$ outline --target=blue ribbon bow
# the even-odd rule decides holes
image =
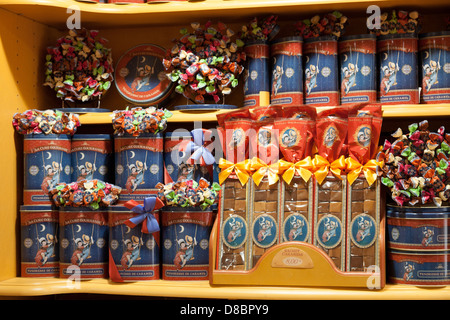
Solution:
[[[209,130],[199,129],[195,129],[191,131],[191,136],[193,137],[193,141],[191,141],[187,144],[186,149],[187,152],[192,153],[191,157],[186,161],[191,164],[198,163],[199,160],[202,165],[210,165],[215,163],[215,158],[205,144],[205,137],[205,133],[211,134]],[[206,141],[207,143],[211,141]]]
[[[139,215],[133,217],[123,223],[132,228],[142,223],[142,232],[147,233],[151,233],[160,231],[159,223],[152,213],[155,210],[159,209],[164,205],[160,199],[155,197],[148,197],[144,199],[144,204],[143,206],[138,203],[134,200],[130,200],[123,205]]]

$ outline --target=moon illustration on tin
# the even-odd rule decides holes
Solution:
[[[125,233],[127,234],[130,233],[131,229],[129,226],[126,226],[127,229]]]
[[[144,63],[146,59],[145,56],[142,56],[141,64],[142,63]]]
[[[306,56],[306,63],[310,62],[309,61],[309,56]]]
[[[425,51],[425,55],[424,59],[428,59],[429,57],[429,52],[427,51]]]
[[[344,54],[344,62],[347,61],[348,57],[347,54]]]
[[[40,224],[40,226],[43,228],[39,231],[41,232],[45,231],[45,225],[44,224]]]
[[[384,59],[382,60],[387,60],[388,59],[388,55],[385,51],[384,55]]]
[[[83,152],[80,152],[81,157],[80,160],[83,160],[85,156]]]
[[[135,152],[134,151],[130,151],[131,155],[130,159],[133,159],[135,156]]]
[[[81,227],[78,223],[76,226],[77,228],[76,232],[80,232],[81,231]]]
[[[184,226],[182,225],[180,225],[180,232],[178,233],[183,233],[184,231]]]
[[[51,158],[52,154],[51,153],[47,151],[46,154],[47,152],[48,157],[46,158],[47,160]]]

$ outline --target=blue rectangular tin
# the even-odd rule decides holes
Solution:
[[[108,213],[107,209],[93,210],[87,207],[63,207],[59,209],[60,243],[60,278],[67,278],[85,280],[108,277],[108,242],[109,236],[108,217]]]
[[[71,180],[76,181],[84,179],[90,180],[97,179],[105,182],[114,183],[114,174],[112,170],[114,166],[114,160],[112,152],[112,140],[110,134],[76,134],[72,136],[71,153],[71,157],[72,169]]]
[[[114,134],[115,164],[115,184],[122,188],[122,191],[119,199],[119,203],[125,202],[129,200],[143,201],[147,196],[156,194],[155,186],[159,183],[164,181],[163,141],[163,137],[162,133],[153,134],[145,133],[137,137],[133,137],[129,135],[119,136]]]
[[[37,205],[29,206],[21,205],[20,210],[21,236],[21,277],[59,277],[59,239],[58,217],[59,213],[57,208],[49,205]]]
[[[109,275],[111,280],[115,282],[128,282],[160,279],[160,232],[148,233],[142,233],[140,224],[131,229],[124,222],[137,215],[127,208],[119,205],[109,207],[108,224],[109,222]],[[159,212],[156,211],[152,213],[159,222]]]
[[[269,63],[270,49],[269,44],[265,41],[255,41],[253,42],[247,43],[244,49],[246,56],[247,66],[245,70],[246,78],[245,76],[244,91],[244,107],[267,106],[270,102],[270,70]]]
[[[71,183],[71,139],[70,135],[56,134],[28,134],[24,136],[24,180],[23,201],[25,205],[51,205],[52,203],[47,191],[53,188],[59,183]]]

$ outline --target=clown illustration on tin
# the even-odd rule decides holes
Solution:
[[[277,238],[277,225],[275,220],[272,216],[265,214],[261,214],[254,220],[253,227],[253,240],[258,246],[263,248],[267,248],[271,246],[276,242]]]
[[[428,93],[432,88],[432,86],[439,83],[438,78],[438,71],[441,70],[441,66],[439,60],[437,62],[433,60],[430,59],[429,63],[427,63],[421,67],[423,68],[423,73],[422,88],[425,92],[423,93]]]
[[[224,223],[223,238],[226,245],[231,248],[234,249],[241,247],[245,243],[247,236],[247,225],[245,221],[242,217],[238,216],[230,216]]]
[[[350,226],[351,236],[353,242],[357,247],[362,248],[367,248],[371,246],[376,240],[377,232],[376,224],[374,218],[366,214],[360,214],[353,219]]]
[[[50,258],[54,258],[56,256],[55,253],[55,246],[57,242],[57,239],[55,235],[48,233],[43,237],[38,237],[37,240],[39,244],[39,249],[35,257],[35,261],[38,267],[43,267],[47,262]]]
[[[93,237],[86,234],[83,234],[81,237],[77,238],[73,238],[73,241],[75,245],[75,248],[73,252],[70,260],[72,265],[74,265],[81,266],[85,261],[86,260],[91,258],[91,247],[94,243]]]
[[[342,74],[343,74],[341,86],[341,94],[344,96],[348,94],[351,88],[357,85],[356,80],[356,76],[359,71],[358,65],[356,63],[356,65],[352,63],[348,63],[347,67],[342,68]]]
[[[433,229],[428,227],[424,227],[422,232],[423,236],[422,242],[422,246],[426,247],[430,245],[433,241],[434,231]]]
[[[186,235],[185,237],[177,240],[178,251],[177,252],[174,258],[173,262],[176,267],[177,270],[181,270],[186,264],[188,262],[195,259],[194,252],[194,247],[198,244],[196,238],[189,235]]]
[[[299,214],[290,214],[285,220],[283,228],[284,232],[283,236],[285,241],[307,241],[309,237],[309,226],[307,221],[303,215]]]
[[[381,67],[382,74],[382,78],[380,86],[380,92],[382,96],[383,96],[387,95],[392,87],[397,85],[397,73],[400,69],[398,63],[390,62],[389,63]]]
[[[122,266],[124,270],[126,270],[132,267],[134,263],[135,262],[141,259],[141,247],[144,243],[142,237],[142,233],[140,238],[135,235],[133,235],[129,238],[125,239],[126,240],[122,239],[124,247],[125,248],[120,261],[121,265]]]
[[[336,216],[330,215],[326,215],[320,219],[317,225],[317,240],[321,246],[327,249],[331,249],[336,247],[341,242],[342,236],[342,225],[340,220]]]

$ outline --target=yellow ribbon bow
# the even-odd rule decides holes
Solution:
[[[256,157],[254,157],[251,161],[251,168],[254,172],[252,176],[254,181],[256,185],[259,185],[265,175],[268,175],[269,185],[275,184],[279,179],[278,172],[278,162],[273,164],[268,165],[262,160]]]
[[[314,170],[314,174],[320,185],[328,174],[328,172],[332,172],[337,178],[342,179],[341,176],[342,171],[346,168],[345,158],[343,155],[341,156],[330,164],[328,160],[327,160],[321,156],[316,154],[312,161]]]
[[[243,187],[247,182],[250,176],[250,170],[251,172],[250,164],[250,160],[245,160],[236,164],[225,159],[221,158],[219,161],[219,166],[222,170],[219,174],[219,182],[221,186],[226,179],[227,179],[230,174],[234,172],[241,183]]]
[[[313,165],[312,160],[310,156],[295,163],[289,162],[282,159],[278,161],[279,170],[280,175],[282,172],[282,177],[289,185],[295,175],[301,176],[306,183],[312,175]]]
[[[383,165],[375,160],[369,160],[364,166],[356,160],[350,157],[345,160],[347,167],[348,175],[348,181],[350,185],[357,179],[359,175],[363,172],[367,182],[371,185],[377,180],[377,175],[376,171],[378,165]]]

